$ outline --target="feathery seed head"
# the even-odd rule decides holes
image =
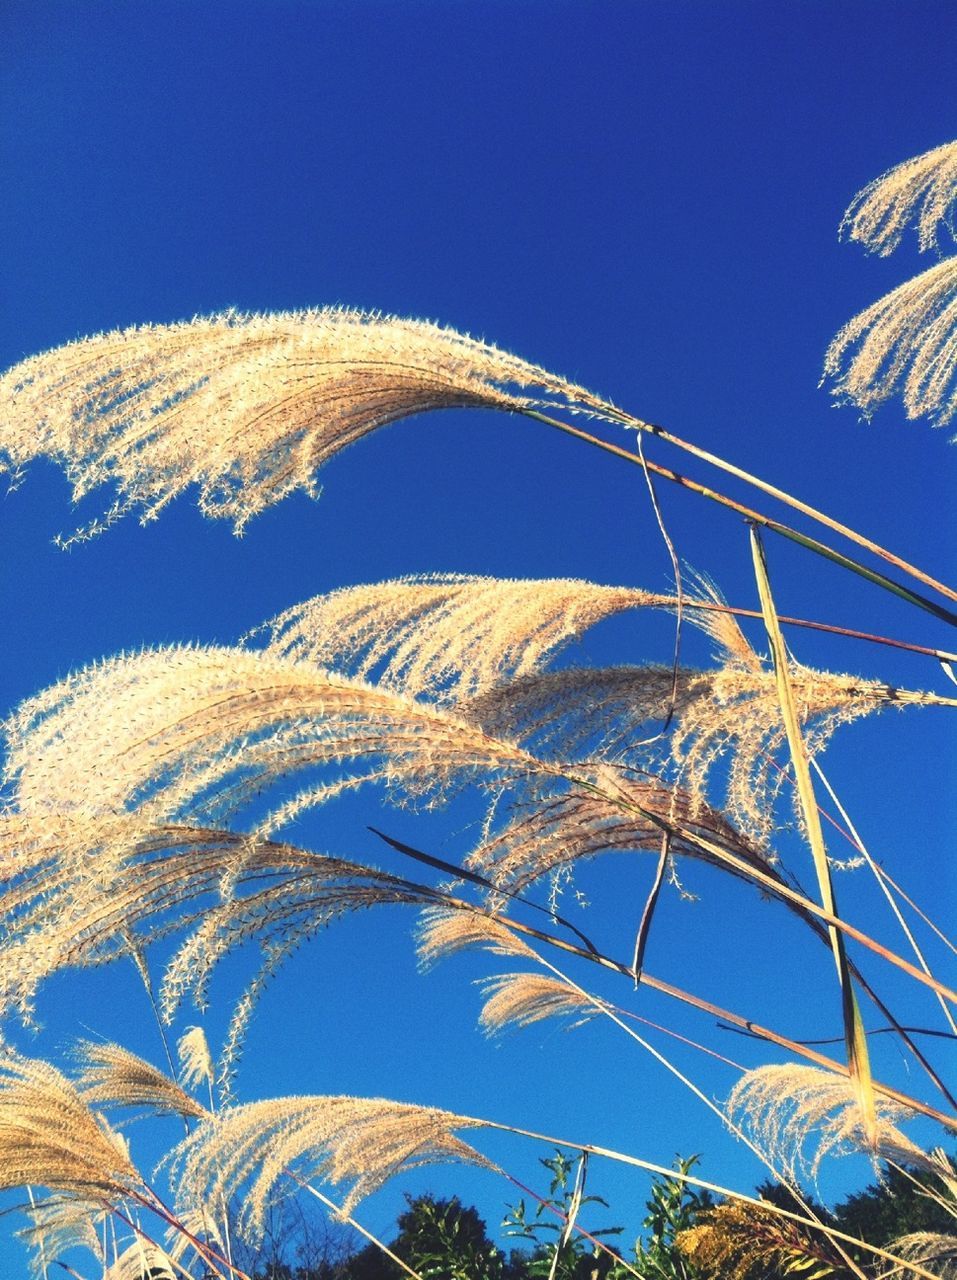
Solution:
[[[173,1152],[173,1166],[182,1193],[190,1203],[213,1205],[229,1201],[241,1188],[246,1188],[240,1225],[254,1237],[262,1233],[265,1211],[283,1176],[290,1173],[299,1181],[318,1177],[350,1188],[341,1211],[350,1214],[357,1203],[395,1174],[430,1162],[454,1160],[492,1167],[478,1152],[455,1136],[454,1130],[475,1126],[481,1122],[436,1109],[381,1100],[346,1097],[293,1097],[263,1101],[234,1107],[208,1119]]]
[[[188,1028],[177,1042],[177,1050],[180,1061],[183,1084],[195,1089],[203,1084],[213,1085],[215,1073],[212,1058],[204,1031],[199,1025]]]
[[[49,1063],[8,1054],[0,1062],[0,1190],[33,1184],[90,1202],[95,1197],[111,1203],[144,1185],[123,1144],[88,1107],[73,1084]]]
[[[936,248],[939,230],[944,227],[953,238],[957,232],[954,221],[957,198],[957,141],[947,143],[896,165],[866,186],[855,196],[842,221],[841,234],[864,245],[868,251],[885,256],[897,248],[907,225],[913,220],[916,224],[919,246],[922,251]]]
[[[142,326],[86,338],[26,360],[0,377],[0,464],[13,471],[41,455],[61,463],[73,484],[75,500],[107,482],[118,492],[113,508],[86,531],[90,535],[132,509],[147,521],[192,483],[198,486],[202,513],[232,520],[238,533],[252,516],[298,488],[316,496],[316,472],[330,457],[379,427],[431,409],[481,407],[508,411],[534,404],[558,402],[598,413],[611,408],[566,380],[465,335],[428,323],[327,307],[292,313],[246,315],[230,312],[165,326]]]
[[[174,1081],[137,1055],[117,1044],[85,1041],[78,1046],[78,1053],[83,1065],[78,1081],[82,1098],[91,1106],[145,1107],[157,1113],[172,1113],[198,1119],[204,1118],[209,1113]]]
[[[879,1094],[875,1095],[876,1142],[869,1141],[866,1121],[860,1107],[853,1082],[845,1076],[813,1067],[791,1064],[762,1066],[745,1074],[734,1087],[728,1101],[728,1114],[746,1119],[759,1146],[798,1183],[804,1170],[815,1176],[825,1156],[865,1151],[875,1160],[884,1156],[928,1169],[930,1158],[901,1132],[894,1121],[913,1117],[911,1110]],[[810,1159],[805,1154],[806,1146],[813,1137],[817,1145]]]
[[[509,1026],[525,1027],[549,1017],[575,1015],[580,1022],[595,1015],[597,1011],[594,1003],[569,985],[547,975],[532,973],[510,973],[496,976],[481,982],[485,999],[479,1022],[487,1034],[494,1034]]]
[[[836,402],[854,404],[866,417],[899,393],[909,419],[925,416],[936,426],[948,425],[957,413],[957,256],[950,257],[898,287],[850,320],[834,337],[825,356],[823,380],[829,381]]]
[[[473,947],[479,947],[496,954],[536,959],[535,954],[507,924],[505,920],[482,911],[433,906],[422,911],[417,934],[417,949],[420,965],[427,969],[439,959]]]
[[[508,679],[537,670],[565,645],[604,618],[632,608],[671,604],[671,598],[631,588],[610,587],[577,580],[513,580],[474,576],[433,574],[341,589],[294,606],[264,625],[269,635],[268,652],[307,660],[317,666],[376,680],[380,686],[399,689],[415,697],[425,693],[444,702],[469,697]]]

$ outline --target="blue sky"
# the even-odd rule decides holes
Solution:
[[[335,303],[442,320],[569,376],[790,490],[946,579],[955,566],[950,506],[956,456],[944,433],[906,421],[896,404],[865,426],[817,387],[826,342],[849,317],[918,267],[910,244],[883,261],[837,242],[839,217],[855,191],[891,164],[954,137],[953,52],[957,16],[951,3],[734,3],[398,2],[89,4],[8,0],[0,19],[1,365],[76,337],[129,323],[171,321],[228,307],[273,310]],[[426,570],[572,577],[666,589],[670,567],[638,473],[531,423],[492,414],[448,413],[383,430],[329,465],[318,505],[297,495],[255,521],[241,542],[182,499],[147,529],[130,521],[66,555],[50,539],[79,522],[61,475],[41,464],[0,505],[3,710],[83,664],[115,651],[177,641],[229,642],[276,611],[322,590]],[[474,1028],[479,996],[468,980],[493,970],[491,962],[462,960],[419,978],[403,915],[347,921],[299,952],[267,994],[250,1036],[241,1093],[359,1092],[427,1102],[602,1143],[667,1163],[676,1151],[705,1153],[704,1174],[745,1188],[762,1176],[747,1154],[613,1029],[531,1030],[488,1044]],[[647,957],[650,970],[801,1036],[837,1034],[839,1007],[819,995],[828,957],[745,889],[691,873],[696,903],[666,896]],[[941,832],[952,832],[953,739],[939,710],[883,718],[844,730],[829,756],[835,784],[875,851],[925,903],[940,908],[954,882]],[[791,547],[773,542],[769,553],[779,609],[953,649],[947,628]],[[475,805],[436,815],[386,814],[372,795],[315,817],[296,835],[312,847],[396,866],[365,830],[370,821],[455,859],[472,841]],[[133,981],[113,971],[52,984],[39,1009],[47,1028],[37,1047],[53,1052],[82,1027],[157,1050]],[[659,494],[679,554],[714,577],[734,604],[756,605],[744,526],[681,492]],[[802,661],[947,692],[941,671],[922,659],[795,633],[791,643]],[[643,862],[609,859],[582,879],[623,952],[652,871]],[[596,631],[574,656],[593,661],[667,661],[672,648],[666,618],[632,618]],[[463,1194],[496,1223],[509,1189],[470,1171],[436,1170],[405,1185]],[[630,1227],[640,1219],[641,1182],[598,1168],[594,1183]],[[368,1225],[386,1233],[402,1199],[396,1187],[367,1207]],[[680,1059],[710,1094],[724,1095],[730,1077],[690,1056]],[[539,1151],[495,1146],[495,1154],[528,1181]],[[892,937],[862,881],[840,892]],[[857,1164],[822,1187],[833,1195],[868,1176]],[[671,1014],[659,1000],[622,993],[651,1018]],[[757,1064],[761,1051],[725,1034],[726,1051]],[[677,1012],[676,1026],[714,1041],[706,1023]],[[689,635],[687,660],[705,664],[708,646]],[[881,1069],[903,1075],[894,1050],[879,1049]],[[933,1019],[933,1003],[916,998],[910,1020]],[[223,982],[221,1009],[240,980],[240,965]],[[887,980],[903,1009],[912,993]],[[662,445],[648,456],[682,466]]]

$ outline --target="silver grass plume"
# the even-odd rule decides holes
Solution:
[[[663,825],[674,831],[671,841],[671,853],[697,858],[724,869],[726,862],[699,842],[699,838],[714,844],[763,874],[775,875],[769,855],[742,835],[721,813],[708,807],[690,795],[649,775],[644,777],[607,764],[580,771],[588,786],[573,786],[563,794],[545,798],[516,813],[505,826],[482,841],[467,859],[467,865],[492,881],[497,886],[518,894],[537,880],[576,863],[609,852],[659,851]]]
[[[135,809],[152,823],[186,815],[219,821],[260,789],[303,769],[355,760],[376,774],[386,762],[386,779],[410,795],[436,793],[472,774],[522,775],[539,766],[527,754],[436,707],[358,681],[315,670],[310,664],[240,649],[205,647],[171,647],[117,657],[77,673],[24,703],[5,725],[8,748],[4,782],[19,812],[100,815]]]
[[[912,1110],[882,1095],[875,1095],[876,1125],[873,1142],[868,1139],[866,1125],[852,1080],[847,1077],[807,1066],[790,1063],[760,1067],[745,1074],[734,1087],[727,1103],[728,1114],[746,1121],[755,1141],[797,1184],[805,1172],[814,1177],[825,1157],[861,1151],[875,1159],[893,1159],[936,1174],[940,1171],[934,1160],[900,1131],[896,1122],[913,1118]],[[814,1151],[806,1154],[812,1143]]]
[[[428,891],[366,866],[234,832],[178,825],[151,828],[134,818],[28,818],[0,816],[0,848],[16,851],[17,873],[0,883],[0,911],[5,943],[0,949],[0,1008],[29,1020],[35,990],[49,975],[62,969],[103,963],[175,932],[185,935],[169,963],[161,994],[162,1008],[170,1015],[187,991],[200,999],[213,968],[232,947],[254,938],[266,946],[306,937],[346,912],[384,903],[422,904],[432,899]]]
[[[536,960],[538,956],[508,925],[506,920],[490,913],[431,905],[422,911],[417,932],[417,950],[420,966],[424,969],[430,968],[437,960],[474,947],[487,950],[493,954]]]
[[[279,1098],[232,1107],[207,1120],[173,1150],[171,1161],[174,1179],[187,1203],[215,1205],[228,1202],[242,1194],[241,1228],[253,1238],[261,1234],[268,1205],[290,1175],[300,1182],[318,1178],[349,1188],[340,1210],[349,1215],[359,1201],[400,1172],[433,1162],[460,1161],[493,1168],[481,1154],[454,1135],[457,1129],[476,1127],[480,1122],[441,1110],[377,1099],[320,1096]]]
[[[230,312],[164,326],[145,325],[86,338],[23,361],[0,377],[0,463],[13,472],[40,456],[60,462],[72,483],[75,501],[105,483],[116,487],[116,502],[90,533],[134,509],[147,521],[191,484],[197,484],[202,513],[231,519],[238,533],[255,514],[299,488],[316,496],[316,472],[329,458],[381,426],[433,409],[482,407],[507,411],[555,402],[601,413],[603,402],[568,381],[473,338],[430,323],[335,308],[260,315]]]
[[[456,712],[491,735],[513,741],[543,760],[570,758],[663,769],[698,803],[704,805],[711,771],[721,759],[729,763],[723,806],[739,826],[757,840],[769,838],[773,825],[773,801],[783,781],[775,759],[786,738],[773,673],[765,669],[756,653],[746,658],[725,653],[722,665],[713,670],[678,669],[676,681],[672,669],[664,666],[577,668],[531,674],[500,685],[457,705]],[[883,709],[921,703],[927,695],[893,688],[875,680],[816,670],[793,661],[792,679],[809,748],[815,755],[822,752],[838,727]],[[656,731],[670,714],[669,732],[661,738]]]
[[[486,1034],[494,1034],[509,1026],[526,1027],[549,1017],[574,1016],[580,1022],[595,1016],[598,1011],[594,998],[589,998],[568,984],[543,974],[519,972],[502,974],[482,981],[484,1002],[479,1021]]]
[[[912,222],[916,225],[919,248],[924,251],[936,248],[940,228],[955,236],[954,214],[957,201],[957,142],[949,142],[896,165],[868,184],[855,196],[842,221],[840,234],[861,244],[869,251],[884,257],[896,249],[907,226]]]
[[[17,1229],[15,1234],[30,1250],[30,1272],[35,1280],[48,1280],[50,1263],[69,1251],[75,1249],[83,1249],[91,1253],[102,1266],[106,1265],[99,1228],[109,1212],[95,1198],[88,1201],[78,1197],[52,1197],[33,1205],[22,1205],[21,1210],[28,1218],[28,1225]]]
[[[131,1162],[124,1143],[88,1107],[75,1086],[61,1072],[46,1062],[7,1053],[0,1060],[0,1190],[36,1185],[89,1203],[95,1199],[112,1205],[132,1193],[144,1191],[142,1179]]]
[[[104,1271],[102,1280],[153,1280],[179,1280],[173,1259],[167,1251],[154,1242],[141,1239],[136,1237]]]
[[[833,394],[839,403],[853,403],[867,417],[895,395],[901,395],[908,419],[926,416],[936,426],[948,425],[957,413],[957,256],[950,257],[895,289],[849,321],[834,337],[825,355],[824,378],[830,380]]]
[[[293,606],[259,628],[268,634],[267,653],[305,660],[323,668],[374,680],[382,687],[397,689],[413,696],[426,695],[442,702],[471,697],[506,680],[538,670],[571,641],[603,619],[626,610],[648,606],[673,607],[675,599],[634,588],[607,586],[580,580],[518,580],[435,573],[340,589]]]
[[[77,1081],[82,1096],[87,1105],[102,1108],[117,1107],[144,1108],[155,1114],[174,1114],[193,1119],[204,1119],[209,1112],[164,1073],[142,1058],[117,1044],[85,1041],[78,1046],[77,1053],[82,1065]]]

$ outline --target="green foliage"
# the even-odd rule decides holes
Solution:
[[[532,1280],[616,1280],[626,1273],[594,1241],[608,1236],[620,1234],[623,1228],[617,1226],[589,1231],[592,1241],[570,1229],[582,1207],[589,1204],[599,1204],[607,1209],[607,1202],[598,1196],[584,1194],[586,1156],[570,1157],[557,1149],[554,1157],[541,1159],[540,1163],[551,1174],[548,1196],[539,1202],[531,1218],[524,1199],[510,1208],[502,1224],[507,1236],[533,1242],[537,1246],[530,1256],[514,1255],[510,1261],[511,1274],[506,1280],[518,1280],[522,1276]]]
[[[676,1245],[679,1233],[695,1225],[699,1212],[712,1206],[713,1201],[708,1193],[694,1191],[680,1177],[656,1179],[653,1183],[650,1196],[646,1204],[648,1212],[642,1224],[648,1235],[636,1245],[636,1266],[648,1280],[692,1280],[698,1273]],[[686,1176],[698,1162],[699,1156],[692,1156],[687,1159],[676,1157],[676,1172]]]

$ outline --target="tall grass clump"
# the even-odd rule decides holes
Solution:
[[[563,433],[748,521],[756,609],[728,604],[710,578],[682,571],[654,486],[647,486],[676,568],[673,587],[431,573],[345,587],[287,607],[232,645],[166,644],[87,665],[25,701],[5,719],[0,854],[3,938],[0,948],[0,1188],[23,1188],[27,1238],[38,1274],[82,1248],[100,1276],[242,1276],[235,1243],[261,1237],[276,1199],[305,1193],[354,1225],[362,1200],[396,1174],[437,1162],[466,1162],[501,1177],[502,1141],[547,1143],[645,1172],[724,1198],[676,1243],[696,1273],[749,1277],[771,1265],[787,1274],[952,1276],[957,1239],[924,1231],[889,1244],[853,1238],[820,1212],[808,1189],[825,1162],[852,1151],[914,1179],[946,1212],[957,1212],[953,1167],[939,1149],[957,1127],[957,1100],[924,1033],[882,990],[891,971],[937,1003],[936,1037],[956,1039],[955,991],[927,959],[914,920],[931,921],[864,846],[820,763],[832,738],[863,717],[952,713],[957,697],[932,687],[950,651],[779,612],[769,550],[779,538],[893,595],[920,619],[956,623],[954,589],[802,500],[547,370],[448,328],[371,313],[329,308],[266,316],[235,313],[101,334],[26,360],[0,378],[0,461],[13,474],[41,456],[61,464],[77,496],[106,491],[102,516],[73,537],[91,536],[131,511],[146,521],[194,486],[201,510],[244,530],[252,518],[296,489],[317,495],[317,473],[342,449],[386,425],[444,408],[495,411]],[[556,1018],[573,1027],[600,1020],[741,1142],[791,1198],[779,1204],[614,1147],[530,1128],[491,1098],[482,1117],[400,1100],[311,1094],[239,1102],[235,1083],[245,1031],[258,999],[298,946],[335,919],[389,905],[412,908],[423,965],[465,950],[510,965],[483,978],[480,1026],[490,1035]],[[752,912],[779,912],[810,937],[820,962],[807,979],[842,1022],[833,1052],[802,1040],[783,1009],[780,1027],[764,1027],[749,1015],[747,963],[742,962],[740,1006],[724,1009],[707,996],[707,972],[688,990],[646,965],[663,895],[697,863],[748,888]],[[826,363],[836,394],[867,412],[899,392],[908,414],[946,424],[957,408],[957,258],[947,258],[855,319],[833,341]],[[34,1016],[37,991],[56,974],[126,959],[135,965],[162,1039],[160,1064],[113,1043],[80,1042],[63,1070],[12,1047]],[[923,251],[954,237],[957,143],[893,168],[855,198],[842,230],[874,253],[890,253],[913,222]],[[303,816],[358,791],[419,813],[415,845],[379,832],[399,871],[301,846],[294,831]],[[588,666],[568,662],[567,647],[606,618],[651,609],[704,633],[714,652],[710,667],[667,661]],[[852,668],[857,643],[911,651],[927,665],[915,688],[804,664],[789,646],[809,627],[840,637]],[[619,921],[599,912],[568,918],[561,895],[583,863],[609,855],[611,882],[629,855],[644,855],[654,876],[644,902],[621,891]],[[770,1060],[746,1066],[642,1012],[647,990],[745,1034]],[[183,1007],[206,1008],[218,967],[239,970],[251,946],[258,952],[216,1054]],[[433,852],[429,812],[465,792],[484,817],[448,858]],[[126,1125],[172,1115],[178,1136],[153,1172],[135,1165]],[[863,928],[841,864],[875,877],[893,913],[888,930]],[[663,1045],[682,1046],[736,1070],[731,1096],[720,1102]],[[645,456],[643,442],[660,441],[719,472],[715,489]],[[872,1060],[874,1013],[900,1050],[895,1078]],[[562,1204],[567,1241],[587,1200],[579,1185]],[[723,492],[721,473],[755,491],[755,508]],[[620,981],[615,999],[591,987],[599,971]],[[743,619],[762,625],[764,640],[748,639]],[[643,1272],[616,1256],[614,1276]]]

